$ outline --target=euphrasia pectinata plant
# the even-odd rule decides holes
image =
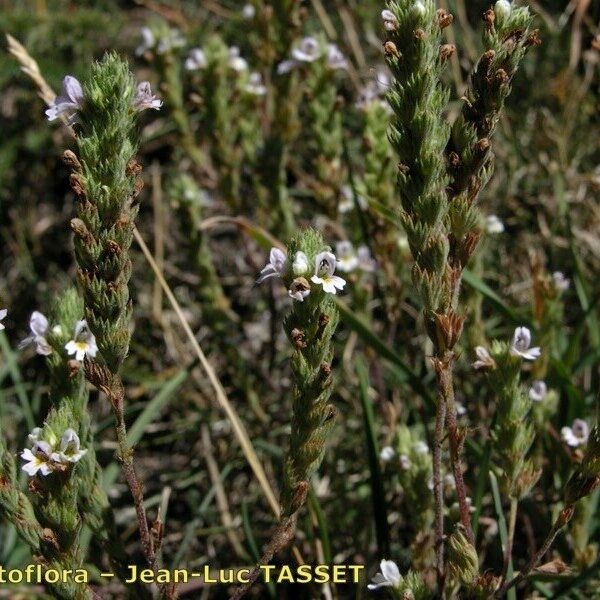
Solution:
[[[451,130],[444,114],[450,97],[441,82],[443,67],[455,51],[454,46],[442,43],[442,30],[452,23],[452,16],[442,9],[438,10],[433,0],[390,1],[382,14],[387,37],[383,48],[394,79],[388,99],[394,112],[390,137],[400,159],[398,167],[398,187],[400,199],[400,217],[407,234],[414,260],[413,281],[423,304],[426,330],[434,346],[434,363],[438,384],[433,470],[438,583],[444,587],[443,496],[441,473],[443,427],[448,427],[450,450],[464,534],[470,543],[474,544],[460,458],[465,432],[458,430],[451,368],[455,360],[454,348],[461,335],[464,319],[459,310],[459,296],[462,271],[474,252],[481,234],[480,217],[476,204],[479,193],[489,177],[491,135],[503,104],[510,90],[510,83],[527,46],[536,41],[530,36],[531,18],[527,8],[514,9],[506,0],[501,0],[486,15],[485,45],[492,48],[477,62],[469,89],[465,95],[465,109]]]
[[[71,185],[77,197],[77,217],[70,222],[75,236],[75,255],[78,267],[77,279],[84,302],[85,326],[76,334],[72,349],[84,363],[87,379],[108,397],[115,416],[119,458],[135,504],[143,550],[149,566],[156,569],[156,547],[150,532],[143,502],[143,492],[133,464],[133,451],[128,442],[125,421],[125,396],[119,370],[129,351],[132,306],[128,284],[131,274],[131,262],[129,254],[138,207],[138,197],[143,185],[140,175],[141,167],[135,159],[138,141],[137,120],[139,112],[149,108],[159,109],[161,102],[152,93],[148,81],[136,85],[127,64],[115,54],[109,53],[99,62],[93,64],[89,78],[82,86],[75,78],[67,76],[63,82],[64,92],[47,111],[48,119],[67,118],[76,134],[78,154],[66,150],[64,157],[66,163],[72,168]],[[97,346],[92,353],[86,343],[86,335],[93,335]]]
[[[259,274],[258,283],[274,278],[280,278],[288,289],[288,295],[293,301],[292,309],[285,319],[284,328],[293,349],[291,360],[292,380],[292,408],[290,446],[284,464],[281,498],[280,523],[265,548],[258,565],[268,563],[275,554],[290,544],[295,534],[298,514],[306,500],[312,476],[323,459],[327,437],[335,419],[336,409],[329,402],[332,384],[333,335],[339,322],[338,310],[333,296],[345,287],[346,281],[335,274],[337,258],[325,244],[321,235],[314,230],[306,230],[291,240],[287,254],[279,248],[272,248],[269,261]],[[241,598],[248,590],[248,586],[238,589],[235,598]],[[257,578],[259,572],[257,568],[250,578],[250,586]]]

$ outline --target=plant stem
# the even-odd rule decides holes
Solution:
[[[507,534],[507,540],[504,557],[504,562],[502,576],[502,581],[506,581],[512,556],[512,551],[514,542],[514,538],[516,523],[518,504],[518,499],[515,497],[511,497],[509,513],[508,529]]]
[[[435,518],[436,567],[438,584],[440,594],[443,595],[443,590],[445,577],[444,568],[444,502],[441,472],[442,460],[442,446],[444,431],[444,424],[446,413],[446,403],[440,387],[440,392],[437,399],[436,413],[435,434],[433,450],[433,475]]]
[[[495,598],[502,598],[510,588],[517,585],[524,580],[541,560],[550,548],[560,530],[571,520],[574,510],[574,505],[567,505],[561,512],[550,530],[544,542],[538,551],[534,555],[523,569],[511,581],[504,583],[494,595]]]

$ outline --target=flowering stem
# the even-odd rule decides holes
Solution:
[[[511,496],[509,515],[507,538],[506,548],[505,549],[503,570],[502,577],[502,581],[506,581],[511,561],[515,530],[518,507],[518,498]]]
[[[437,399],[434,443],[433,448],[433,475],[435,518],[436,567],[438,584],[440,594],[443,593],[445,575],[444,570],[444,503],[441,471],[442,463],[442,447],[444,432],[444,424],[446,413],[446,403],[440,387],[440,392]]]
[[[519,573],[519,574],[510,581],[504,583],[494,595],[495,598],[502,598],[510,588],[517,585],[524,580],[541,560],[550,548],[559,532],[571,519],[573,515],[574,509],[574,505],[567,505],[561,512],[553,525],[544,542],[538,551],[534,555],[523,569]]]

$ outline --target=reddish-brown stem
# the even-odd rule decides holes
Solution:
[[[441,470],[442,460],[442,445],[444,433],[444,425],[446,409],[446,403],[440,392],[437,399],[436,414],[435,433],[433,451],[433,476],[435,520],[436,567],[438,586],[440,595],[443,595],[444,582],[445,578],[444,565],[444,503]]]

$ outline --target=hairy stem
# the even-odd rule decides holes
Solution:
[[[510,581],[503,584],[495,594],[494,598],[502,598],[510,588],[519,584],[526,578],[541,560],[551,547],[556,537],[560,531],[572,518],[574,510],[574,505],[567,505],[561,512],[550,530],[544,542],[537,552],[532,557],[525,567],[519,573],[519,574]]]

